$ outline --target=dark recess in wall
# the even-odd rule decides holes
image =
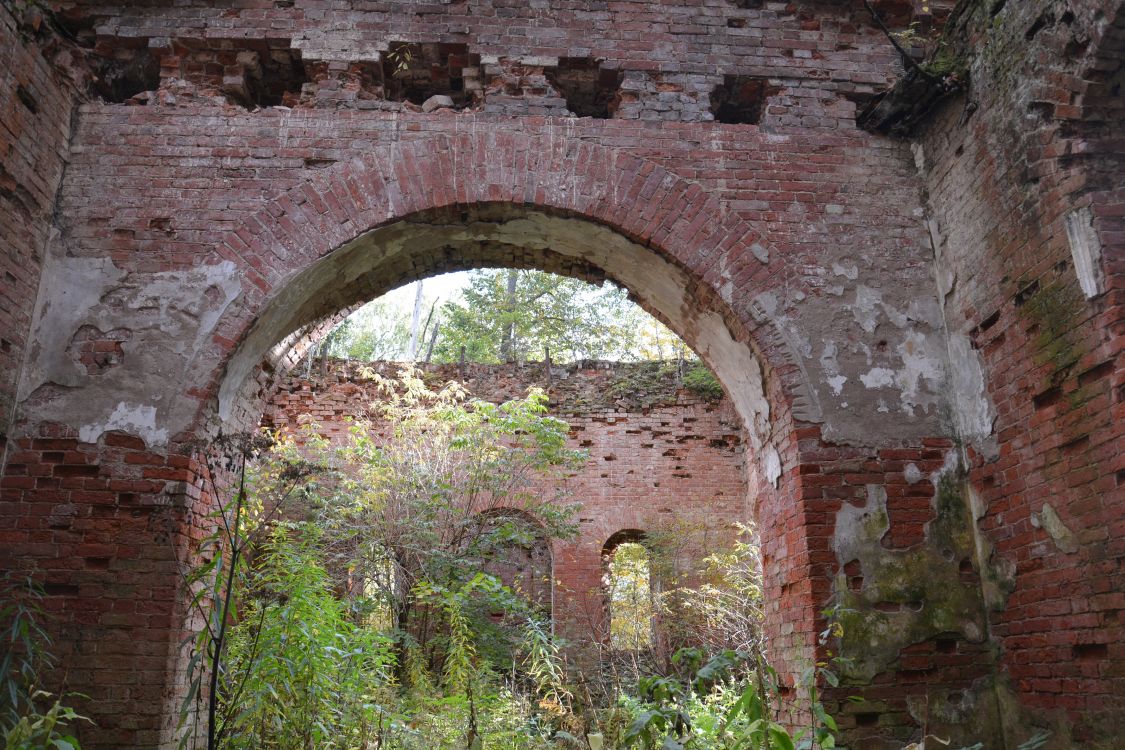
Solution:
[[[458,108],[471,104],[471,96],[465,92],[465,68],[479,67],[479,56],[469,53],[467,45],[455,43],[414,43],[398,41],[391,43],[388,53],[383,57],[383,76],[387,99],[394,101],[408,101],[419,106],[432,96],[441,95],[449,96]]]
[[[770,85],[766,79],[748,76],[726,75],[723,83],[715,88],[711,94],[711,111],[716,121],[726,124],[756,124],[760,123],[768,98],[779,93],[779,87]]]
[[[160,67],[158,61],[147,48],[121,48],[114,50],[112,57],[100,56],[93,63],[95,75],[92,85],[93,92],[104,101],[114,103],[122,103],[143,92],[157,90],[160,84]]]
[[[618,93],[624,78],[624,73],[616,69],[603,67],[599,61],[591,58],[565,57],[560,58],[557,68],[548,68],[543,71],[551,84],[562,93],[566,100],[568,109],[579,117],[588,117],[604,119],[611,118],[616,108]]]

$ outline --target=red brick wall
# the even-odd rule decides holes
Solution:
[[[51,619],[43,624],[54,634],[50,650],[58,660],[58,673],[52,677],[52,689],[88,692],[88,685],[105,686],[88,700],[72,696],[67,702],[98,721],[97,730],[78,730],[101,747],[153,747],[161,741],[161,722],[173,720],[168,675],[178,656],[177,632],[182,634],[180,576],[176,553],[190,524],[183,509],[200,500],[191,462],[187,457],[152,453],[139,438],[116,432],[106,433],[97,446],[81,442],[67,429],[45,430],[44,437],[13,440],[0,486],[0,569],[36,579],[45,592],[44,609]]]
[[[1043,2],[1005,3],[994,20],[981,10],[965,24],[976,44],[971,94],[948,104],[921,140],[938,243],[939,272],[951,279],[944,309],[952,333],[967,337],[982,357],[989,398],[995,406],[996,450],[970,450],[971,482],[987,510],[981,522],[999,557],[1015,565],[1015,589],[991,625],[1011,687],[1040,723],[1074,721],[1072,742],[1110,741],[1125,731],[1122,675],[1125,665],[1123,506],[1125,499],[1125,364],[1122,304],[1125,299],[1124,183],[1121,178],[1123,120],[1120,93],[1108,93],[1122,81],[1125,17],[1118,2],[1074,4]],[[1088,299],[1080,287],[1064,221],[1068,212],[1090,208],[1101,246],[1104,291]],[[1069,532],[1049,533],[1048,505]],[[963,127],[967,102],[979,107]]]
[[[71,53],[68,49],[42,48],[39,41],[56,38],[46,18],[34,9],[16,16],[8,4],[0,6],[0,450],[6,440],[16,398],[16,391],[40,280],[56,197],[68,153],[72,111],[77,99],[75,88],[65,71]]]
[[[922,724],[1003,705],[1011,690],[1031,714],[1077,742],[1119,731],[1121,662],[1121,313],[1120,70],[1122,19],[1117,2],[968,2],[962,36],[974,51],[969,97],[949,101],[915,147],[855,130],[853,104],[900,73],[892,48],[853,3],[631,4],[508,7],[474,0],[390,11],[344,3],[263,3],[220,9],[204,4],[137,10],[98,2],[59,3],[71,31],[118,67],[99,70],[103,80],[148,56],[158,61],[161,89],[121,103],[82,105],[68,153],[69,105],[46,83],[44,62],[4,23],[3,137],[15,145],[1,155],[0,200],[33,206],[0,213],[13,280],[4,276],[3,385],[10,397],[22,350],[42,246],[53,231],[51,322],[37,331],[39,355],[22,372],[29,392],[17,420],[20,458],[4,467],[4,512],[21,520],[0,564],[62,578],[55,602],[80,665],[73,682],[100,699],[106,746],[151,746],[164,713],[157,701],[107,702],[135,683],[102,660],[114,649],[174,650],[180,627],[130,626],[111,609],[134,612],[175,578],[152,511],[132,508],[135,497],[170,497],[179,541],[198,531],[197,496],[168,486],[131,489],[149,471],[180,470],[181,445],[208,434],[219,386],[257,324],[274,319],[306,278],[352,240],[386,224],[419,219],[457,226],[498,202],[607,226],[652,251],[643,271],[665,262],[684,272],[682,335],[699,339],[703,315],[718,312],[735,339],[761,358],[771,435],[782,470],[775,489],[764,473],[766,452],[747,461],[767,566],[767,626],[779,660],[813,653],[819,608],[837,592],[864,614],[849,633],[892,623],[859,652],[881,671],[869,676],[875,709],[855,718],[857,738],[919,736]],[[596,278],[598,269],[536,249],[479,243],[400,256],[376,273],[330,285],[262,350],[293,332],[291,342],[384,287],[447,268],[486,263],[530,264]],[[468,45],[442,75],[462,74],[467,109],[427,113],[380,98],[371,65],[393,40]],[[564,118],[555,58],[591,56],[622,74],[610,119]],[[1063,216],[1088,206],[1102,251],[1105,292],[1085,300],[1075,278]],[[710,122],[707,100],[728,75],[764,77],[749,89],[767,92],[759,125]],[[249,424],[296,346],[247,376],[263,393],[242,393],[233,408]],[[279,96],[291,108],[246,109],[246,96],[266,84],[296,87]],[[972,480],[951,490],[951,446],[959,423]],[[999,639],[1000,679],[981,683],[982,635]],[[108,441],[118,427],[145,438],[132,464]],[[45,88],[35,128],[18,93],[23,80]],[[102,518],[55,543],[50,517]],[[934,573],[921,595],[892,574],[910,566]],[[967,564],[937,543],[955,532],[977,550]],[[965,406],[996,420],[979,435],[964,430]],[[886,537],[864,538],[863,513],[877,521],[885,504]],[[966,598],[972,590],[991,611],[983,634]],[[935,342],[950,352],[955,377],[942,379]],[[142,576],[134,589],[117,586],[117,568]],[[910,3],[876,3],[906,23]],[[991,736],[1002,716],[979,732],[962,721],[962,735]],[[289,69],[297,50],[306,67],[304,84]],[[948,525],[980,510],[983,526]],[[979,357],[981,393],[967,392]],[[868,542],[858,548],[839,532],[847,527]],[[83,602],[114,603],[93,617]],[[97,545],[98,555],[73,555],[78,545]],[[937,240],[925,242],[927,211]],[[71,162],[53,201],[65,155]]]

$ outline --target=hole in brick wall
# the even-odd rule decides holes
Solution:
[[[1086,386],[1111,374],[1114,369],[1114,363],[1111,359],[1094,366],[1079,374],[1078,379],[1078,383],[1080,387]]]
[[[935,651],[939,653],[944,653],[946,654],[955,653],[957,649],[957,641],[953,638],[940,638],[935,640]]]
[[[16,89],[16,94],[18,99],[25,108],[33,114],[38,114],[38,105],[36,100],[32,94],[22,85],[18,85]]]
[[[1048,11],[1040,15],[1032,25],[1025,33],[1025,39],[1029,41],[1033,40],[1036,35],[1044,28],[1055,23],[1055,19],[1054,14]]]
[[[915,16],[915,5],[913,0],[872,0],[872,6],[882,22],[887,26],[895,29],[909,27]]]
[[[855,721],[857,726],[862,727],[868,727],[877,725],[880,715],[878,712],[862,712],[855,714]]]
[[[1077,644],[1073,646],[1072,651],[1073,657],[1079,660],[1088,661],[1105,659],[1108,655],[1108,648],[1107,644],[1101,643],[1095,644]]]
[[[544,69],[545,78],[565,97],[568,110],[578,117],[589,117],[603,119],[612,117],[616,108],[618,94],[625,75],[622,71],[603,67],[599,61],[591,58],[561,57],[557,67]]]
[[[92,85],[93,93],[104,101],[112,103],[123,103],[143,92],[157,90],[160,84],[160,66],[156,58],[146,49],[114,48],[112,57],[100,56],[92,63],[95,75]]]
[[[1038,292],[1040,286],[1038,280],[1037,280],[1030,283],[1017,292],[1014,298],[1014,302],[1015,306],[1019,307],[1026,303],[1034,294]]]
[[[727,24],[726,24],[728,28],[744,28],[746,25],[746,19],[737,19],[733,18],[727,20]]]
[[[48,583],[43,586],[43,592],[49,596],[77,596],[79,592],[79,586],[71,584]]]
[[[1065,454],[1080,452],[1088,446],[1090,441],[1088,435],[1082,435],[1059,446],[1059,451]]]
[[[992,5],[990,11],[990,15],[994,17],[999,14],[1006,4],[1006,0],[996,0]]]
[[[731,0],[733,5],[739,9],[748,10],[758,10],[763,8],[765,0]]]
[[[303,85],[309,81],[301,56],[300,49],[277,49],[260,53],[257,66],[246,71],[246,89],[253,104],[262,107],[286,105],[294,103],[299,96]]]
[[[5,353],[10,352],[12,347],[10,341],[4,339],[0,339],[0,351]]]
[[[710,97],[711,111],[716,121],[726,124],[759,124],[764,111],[768,98],[777,94],[781,88],[769,84],[767,79],[747,76],[725,75],[723,83],[713,90]]]
[[[85,557],[86,567],[89,569],[98,569],[105,570],[109,568],[110,562],[110,558],[106,557]]]
[[[1029,113],[1034,115],[1045,121],[1048,121],[1054,118],[1055,108],[1055,104],[1048,102],[1036,101],[1028,104],[1028,109]]]
[[[1060,401],[1062,397],[1062,389],[1056,386],[1047,389],[1034,396],[1033,401],[1034,408],[1038,410],[1046,408]]]
[[[470,54],[466,44],[392,42],[387,53],[383,57],[383,78],[385,82],[387,99],[394,101],[407,101],[419,106],[432,96],[441,95],[448,96],[458,108],[471,103],[471,94],[465,90],[465,68],[479,68],[479,56]]]
[[[77,8],[60,8],[55,11],[53,19],[62,33],[72,41],[82,47],[91,48],[96,45],[96,27],[99,22],[98,17],[84,14],[84,10],[80,7]]]
[[[982,320],[978,327],[981,332],[987,331],[997,323],[1000,317],[1001,311],[997,310]]]

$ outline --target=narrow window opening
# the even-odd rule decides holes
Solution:
[[[781,91],[779,87],[770,85],[767,79],[746,76],[726,75],[723,83],[715,88],[711,94],[711,111],[716,121],[726,124],[759,124],[769,98]]]
[[[611,648],[623,651],[637,651],[651,649],[654,645],[654,595],[652,581],[652,565],[649,551],[641,541],[642,535],[636,533],[625,536],[631,541],[623,541],[607,546],[605,557],[607,561],[607,589],[610,619],[609,638]]]

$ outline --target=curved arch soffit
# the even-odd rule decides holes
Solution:
[[[781,472],[780,459],[771,437],[771,411],[758,354],[766,344],[776,366],[797,361],[777,330],[746,305],[740,317],[730,303],[753,295],[736,290],[726,257],[752,258],[757,235],[736,215],[723,218],[717,198],[649,161],[584,142],[547,142],[488,134],[405,143],[338,167],[288,191],[227,238],[220,253],[244,268],[261,292],[252,289],[240,310],[228,311],[218,328],[221,335],[240,343],[228,359],[217,388],[217,416],[223,424],[235,420],[238,405],[253,397],[256,370],[265,362],[279,363],[298,339],[325,318],[410,281],[448,271],[492,265],[535,267],[584,278],[603,274],[628,289],[640,304],[661,319],[706,361],[723,384],[744,423],[766,478],[775,485]],[[787,400],[814,405],[807,382],[799,373],[781,384]],[[517,166],[494,155],[514,153],[524,162]]]

